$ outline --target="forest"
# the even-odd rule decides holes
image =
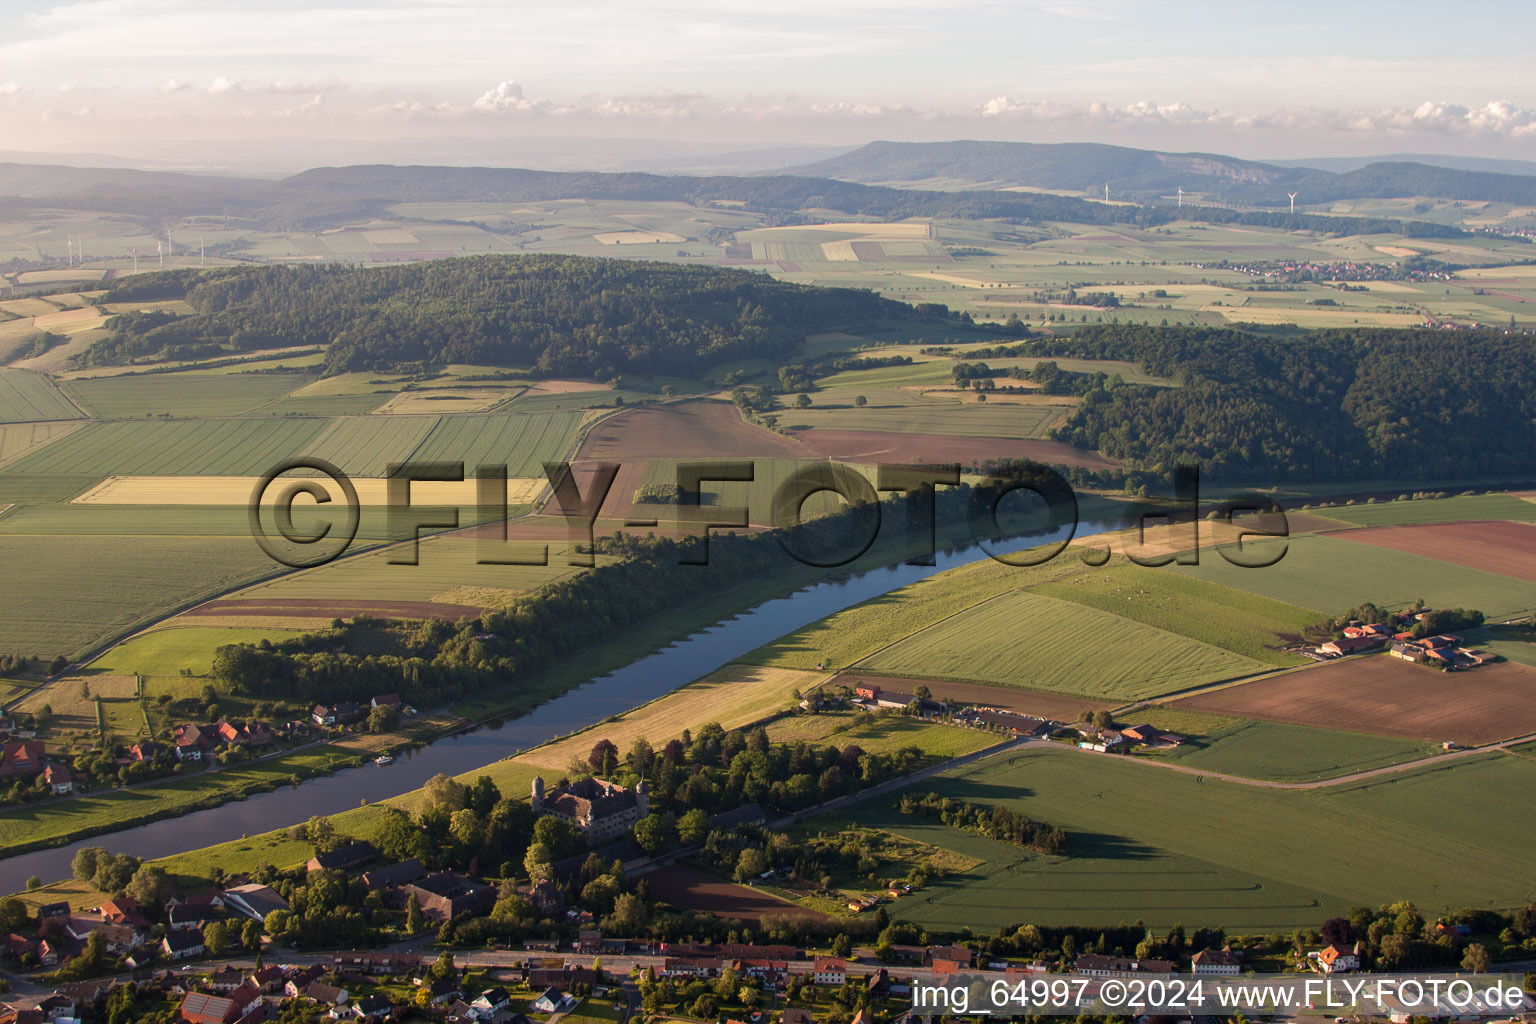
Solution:
[[[1525,479],[1531,476],[1536,442],[1536,341],[1491,330],[1448,335],[1430,330],[1361,329],[1269,334],[1230,329],[1092,325],[1066,338],[1039,343],[1039,354],[1134,361],[1150,373],[1178,381],[1178,387],[1123,384],[1093,387],[1055,437],[1076,446],[1095,449],[1122,461],[1128,472],[1166,473],[1175,463],[1200,463],[1204,477],[1224,483],[1270,484],[1379,479]]]
[[[647,262],[539,255],[447,259],[381,268],[261,267],[145,274],[116,285],[104,299],[107,303],[184,298],[196,313],[178,317],[165,312],[119,314],[107,324],[112,333],[81,354],[85,365],[122,363],[145,358],[200,358],[212,354],[305,345],[327,345],[326,372],[412,370],[428,363],[470,363],[530,367],[536,373],[610,378],[622,373],[688,376],[723,362],[751,358],[781,359],[810,333],[886,319],[912,319],[914,308],[859,290],[798,285],[743,271]]]

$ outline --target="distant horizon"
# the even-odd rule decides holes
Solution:
[[[1282,12],[1196,0],[1168,6],[1105,0],[956,1],[940,6],[909,0],[723,7],[696,0],[676,0],[663,9],[603,0],[574,0],[556,7],[471,0],[414,4],[399,0],[267,0],[256,7],[185,0],[22,0],[0,50],[0,130],[10,149],[59,152],[199,150],[215,139],[285,151],[280,160],[292,164],[299,146],[469,139],[515,145],[519,139],[595,137],[770,146],[858,144],[875,139],[930,141],[976,137],[1013,141],[1093,141],[1176,152],[1215,152],[1253,160],[1402,152],[1536,160],[1536,91],[1524,47],[1536,17],[1528,6],[1501,0],[1479,6],[1478,24],[1498,31],[1442,34],[1424,26],[1442,10],[1427,4],[1298,0]]]

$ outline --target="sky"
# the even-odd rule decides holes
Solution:
[[[1536,4],[1495,2],[1463,6],[1366,0],[1274,4],[1092,0],[770,0],[372,0],[245,0],[0,0],[0,150],[145,154],[168,163],[193,162],[217,151],[323,157],[344,146],[389,160],[392,144],[417,160],[434,145],[589,139],[710,146],[853,145],[876,139],[1091,141],[1262,158],[1370,155],[1395,151],[1536,159],[1536,81],[1526,53],[1536,20]]]

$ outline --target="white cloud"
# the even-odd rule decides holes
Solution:
[[[543,111],[546,105],[541,101],[526,99],[519,83],[504,80],[474,100],[472,106],[475,110],[494,113],[529,113]]]
[[[319,115],[322,111],[324,106],[324,95],[316,92],[310,99],[290,107],[278,109],[274,112],[277,117],[298,117]]]
[[[172,77],[165,80],[159,87],[158,91],[166,94],[185,92],[192,90],[193,86],[188,82]]]
[[[0,84],[0,97],[10,98],[20,96],[25,90],[17,82],[4,82]]]

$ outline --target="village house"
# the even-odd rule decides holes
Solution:
[[[958,946],[929,946],[924,951],[923,963],[927,966],[931,966],[938,960],[950,960],[965,968],[971,967],[973,963],[973,953],[969,948]]]
[[[915,694],[885,689],[877,684],[859,683],[855,688],[855,694],[859,701],[877,708],[896,710],[906,709],[916,701],[922,714],[941,714],[948,710],[948,703],[932,698],[919,698]]]
[[[6,742],[0,749],[0,778],[20,777],[29,778],[36,775],[43,770],[46,756],[46,746],[43,742],[34,740]]]
[[[51,763],[45,769],[43,775],[44,783],[53,795],[63,795],[73,792],[75,783],[73,775],[69,767],[60,763]]]
[[[1191,961],[1193,975],[1235,975],[1240,973],[1242,964],[1242,954],[1227,947],[1220,950],[1205,949],[1194,954]]]
[[[1124,978],[1152,974],[1171,974],[1175,966],[1169,961],[1150,959],[1140,959],[1089,954],[1080,954],[1073,963],[1073,973],[1094,977]]]
[[[201,762],[205,753],[212,749],[213,745],[202,728],[194,724],[184,724],[175,727],[173,735],[177,760],[183,762]]]
[[[483,1014],[488,1015],[507,1008],[510,1004],[510,996],[504,987],[497,986],[485,990],[470,1004],[471,1008]],[[554,1012],[552,1009],[544,1012]]]
[[[632,790],[604,780],[589,777],[564,787],[557,787],[546,796],[544,780],[536,775],[531,785],[531,802],[535,814],[551,814],[569,822],[589,837],[598,838],[620,835],[628,831],[641,819],[648,815],[650,799],[647,783],[642,779]]]
[[[353,971],[367,975],[412,975],[423,970],[425,962],[421,956],[411,953],[367,952],[336,953],[332,957],[332,971]]]
[[[575,1000],[568,996],[557,988],[552,987],[545,990],[531,1005],[532,1011],[540,1013],[561,1013],[571,1008],[575,1004]]]
[[[200,932],[187,930],[188,931],[173,931],[166,934],[161,943],[162,951],[167,958],[174,961],[200,956],[204,951],[204,941]]]
[[[813,961],[812,979],[816,985],[824,985],[841,986],[847,981],[847,970],[846,959],[834,957],[818,957]]]
[[[350,1008],[354,1016],[360,1020],[382,1020],[392,1014],[393,1006],[388,996],[381,993],[371,993],[353,1002]]]
[[[1308,959],[1314,967],[1323,973],[1344,973],[1360,969],[1361,963],[1359,943],[1351,947],[1332,944],[1321,950],[1308,952]]]
[[[129,748],[129,754],[136,762],[152,762],[164,749],[164,745],[152,740],[143,740],[136,743]]]

